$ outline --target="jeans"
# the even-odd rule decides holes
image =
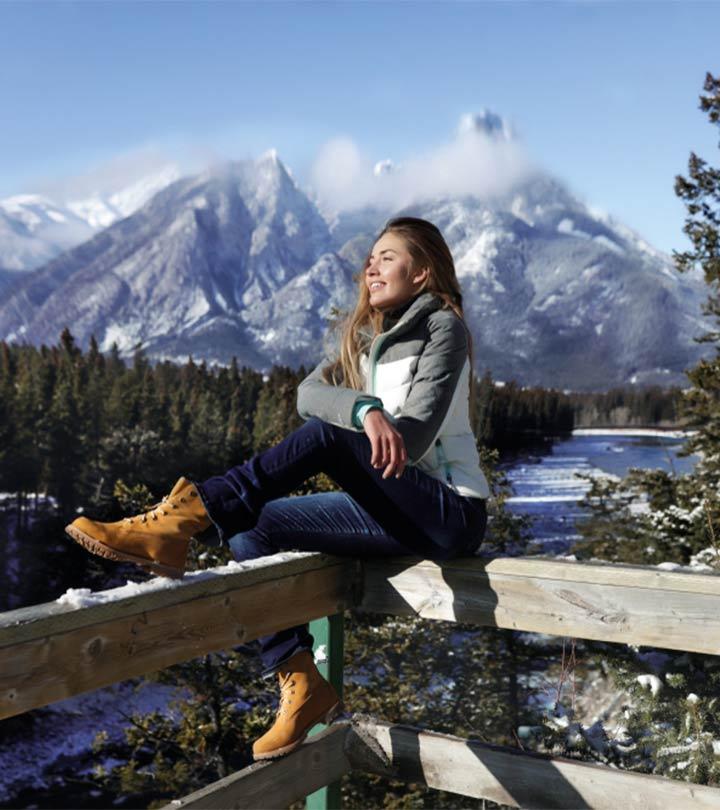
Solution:
[[[314,416],[276,445],[220,475],[195,484],[222,542],[230,547],[236,560],[247,560],[287,550],[315,550],[337,555],[362,556],[413,555],[436,561],[474,553],[484,538],[487,521],[486,500],[462,496],[415,466],[407,465],[401,477],[382,479],[383,469],[370,466],[372,447],[366,433],[340,428]],[[313,650],[313,638],[306,623],[258,639],[264,677],[269,678],[283,662],[302,649]],[[325,472],[343,491],[291,497],[283,497],[315,474]]]

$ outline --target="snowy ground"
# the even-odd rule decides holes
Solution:
[[[136,690],[131,682],[124,682],[104,689],[66,699],[44,709],[29,713],[35,716],[41,733],[35,733],[23,739],[20,735],[4,736],[0,754],[0,803],[9,802],[20,788],[32,786],[41,791],[48,787],[43,775],[43,770],[61,758],[67,759],[83,754],[90,749],[97,732],[107,730],[112,741],[120,741],[125,723],[122,714],[147,713],[157,710],[168,710],[168,703],[176,695],[172,689],[156,683],[148,684]]]

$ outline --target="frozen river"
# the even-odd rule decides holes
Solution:
[[[533,536],[531,550],[565,554],[574,541],[581,538],[576,529],[576,520],[585,514],[579,503],[590,487],[589,483],[575,475],[606,475],[622,477],[633,467],[645,469],[661,469],[678,474],[690,473],[698,459],[695,455],[681,458],[676,455],[685,442],[681,432],[645,430],[629,431],[602,431],[589,429],[575,431],[570,438],[553,441],[550,446],[534,454],[526,452],[500,464],[512,485],[514,495],[507,501],[511,512],[529,515],[533,520]]]

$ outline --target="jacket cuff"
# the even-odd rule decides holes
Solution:
[[[365,414],[370,410],[374,408],[378,409],[382,409],[382,404],[380,400],[377,402],[359,402],[354,405],[352,420],[355,427],[362,428]]]

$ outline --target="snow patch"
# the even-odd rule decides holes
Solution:
[[[288,551],[251,560],[229,562],[225,565],[198,571],[187,572],[181,580],[159,576],[144,582],[127,581],[125,585],[103,591],[94,592],[87,588],[71,588],[55,600],[57,604],[77,609],[95,606],[159,591],[175,589],[194,582],[212,579],[244,570],[249,570],[305,557],[317,553],[313,552]]]
[[[663,687],[663,684],[659,677],[653,674],[644,674],[636,677],[636,681],[644,688],[649,688],[653,696],[655,696],[660,692]]]
[[[575,229],[573,220],[568,218],[564,218],[557,224],[557,231],[564,234],[574,236],[578,238],[589,239],[591,238],[590,234],[584,231],[577,229]]]

